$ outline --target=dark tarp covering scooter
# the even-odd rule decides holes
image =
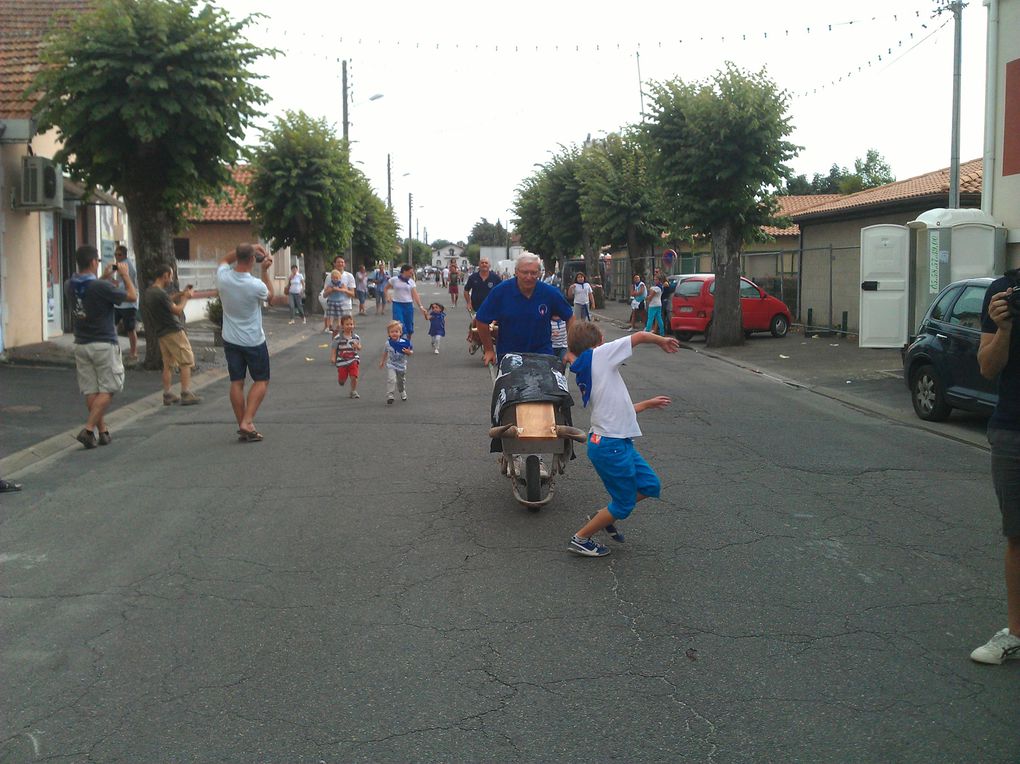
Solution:
[[[573,442],[584,442],[586,434],[572,426],[570,411],[574,401],[568,390],[564,364],[554,356],[530,353],[507,353],[500,362],[493,388],[491,412],[492,425],[489,434],[492,439],[491,452],[501,452],[500,469],[511,480],[514,499],[536,512],[553,498],[555,477],[564,473],[566,464],[573,456]]]

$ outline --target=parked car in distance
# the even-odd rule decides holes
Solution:
[[[946,419],[954,408],[991,414],[997,402],[996,380],[988,380],[980,374],[977,357],[981,333],[980,316],[985,294],[993,279],[985,277],[966,279],[952,283],[940,292],[920,323],[917,334],[903,349],[904,380],[910,391],[914,410],[918,417],[927,421],[941,421]]]
[[[689,340],[693,335],[706,333],[711,322],[714,306],[715,274],[696,274],[684,277],[677,284],[672,296],[670,316],[670,329],[681,341]],[[792,322],[792,316],[784,303],[768,294],[748,279],[741,277],[740,296],[743,330],[748,337],[755,332],[769,331],[776,337],[785,336]]]

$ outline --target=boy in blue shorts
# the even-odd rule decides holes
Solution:
[[[609,554],[609,549],[595,540],[593,535],[604,529],[618,543],[625,539],[614,523],[628,517],[638,501],[650,497],[659,498],[661,485],[658,477],[633,445],[633,438],[642,436],[635,414],[650,408],[664,408],[672,402],[664,395],[633,404],[619,367],[631,357],[634,345],[656,343],[664,352],[673,353],[679,351],[679,342],[674,338],[642,331],[605,344],[600,329],[592,322],[578,321],[571,326],[568,336],[569,351],[577,357],[570,367],[576,378],[584,406],[591,408],[591,423],[586,453],[610,495],[610,502],[574,535],[570,542],[569,551],[585,556],[600,557]]]

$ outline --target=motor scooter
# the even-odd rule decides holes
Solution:
[[[550,502],[555,493],[555,478],[564,473],[567,464],[573,457],[573,443],[587,440],[584,432],[572,426],[570,412],[573,400],[568,390],[563,363],[554,356],[528,353],[508,353],[500,361],[493,388],[490,436],[492,440],[491,451],[500,452],[500,471],[510,480],[514,499],[534,512]]]

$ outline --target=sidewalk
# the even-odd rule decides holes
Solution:
[[[903,380],[901,353],[899,349],[859,348],[856,335],[827,335],[815,332],[805,335],[801,326],[793,326],[786,337],[776,339],[766,332],[752,335],[743,345],[723,348],[706,348],[704,336],[697,336],[685,345],[692,350],[776,380],[840,402],[853,408],[908,426],[920,429],[986,450],[988,446],[985,434],[987,418],[965,412],[954,412],[948,421],[942,423],[926,422],[918,418],[913,410],[909,391]],[[597,317],[626,330],[630,314],[629,303],[612,302],[595,312]]]
[[[0,477],[8,477],[37,461],[63,451],[82,447],[75,439],[85,419],[86,409],[77,385],[73,354],[73,335],[66,334],[51,341],[10,349],[6,353],[6,363],[0,363]],[[128,340],[121,336],[120,341],[125,357],[126,372],[124,390],[116,396],[106,419],[113,433],[135,419],[162,408],[161,372],[143,370],[139,363],[127,363]],[[213,326],[207,321],[188,323],[187,331],[197,360],[191,387],[197,392],[227,376],[222,348],[213,346]],[[263,312],[264,324],[271,355],[290,347],[321,329],[321,318],[312,320],[306,325],[288,326],[289,313],[286,309],[274,308]],[[138,343],[139,358],[145,358],[145,340],[140,337]],[[173,381],[176,391],[179,380],[176,374]]]

